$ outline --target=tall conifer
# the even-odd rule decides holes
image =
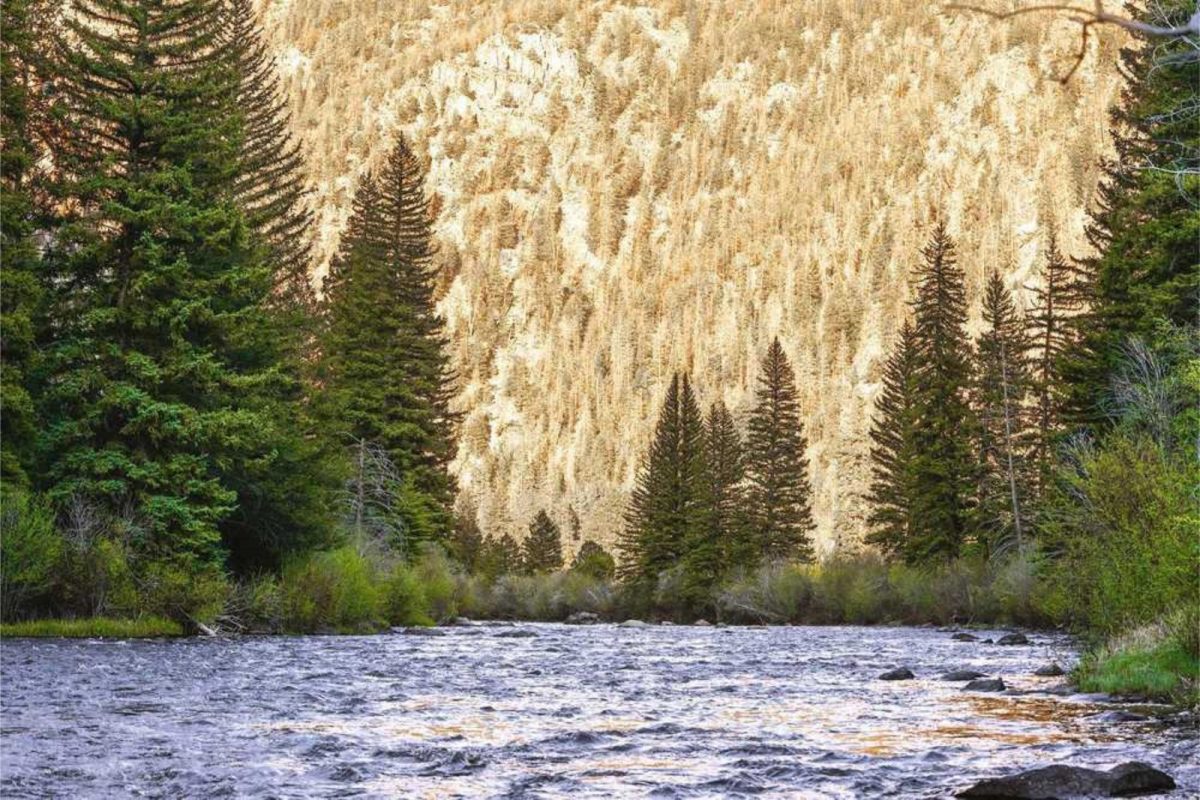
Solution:
[[[971,353],[966,331],[966,305],[963,273],[956,260],[955,245],[941,222],[935,228],[930,242],[922,251],[922,263],[917,272],[914,323],[921,361],[919,380],[920,423],[917,427],[913,485],[914,492],[913,519],[916,529],[906,548],[907,559],[916,562],[957,556],[971,532],[972,497],[976,486],[976,468],[973,456],[973,417],[967,401],[970,382]]]
[[[758,556],[750,538],[751,532],[746,515],[746,476],[744,447],[732,415],[723,402],[717,401],[710,407],[705,426],[705,441],[709,488],[709,501],[711,505],[709,524],[721,567],[716,570],[718,574],[729,567],[754,563]]]
[[[331,435],[372,441],[384,447],[405,478],[402,507],[410,532],[419,539],[446,536],[450,530],[454,483],[447,469],[454,452],[454,417],[448,409],[451,387],[441,321],[435,312],[430,215],[419,161],[401,138],[376,174],[367,177],[356,194],[353,213],[325,285],[321,375],[324,386],[322,412]]]
[[[865,539],[891,557],[904,556],[916,529],[914,518],[917,445],[916,435],[921,413],[920,390],[921,351],[914,326],[906,320],[884,368],[882,391],[876,403],[871,438],[872,480],[868,494],[870,531]]]
[[[67,15],[54,56],[56,113],[72,135],[56,138],[54,157],[63,205],[74,214],[53,249],[52,344],[47,350],[42,473],[52,498],[80,495],[110,509],[135,506],[147,532],[139,544],[154,555],[194,564],[219,564],[223,555],[221,530],[236,510],[242,523],[230,546],[266,558],[321,535],[326,520],[322,498],[311,490],[311,478],[279,464],[303,464],[305,444],[290,423],[293,386],[275,327],[263,310],[272,292],[272,270],[233,195],[241,164],[242,116],[236,105],[238,74],[223,44],[222,14],[216,0],[79,0]]]
[[[1027,458],[1030,439],[1027,401],[1030,389],[1028,356],[1029,344],[1023,320],[1014,307],[1010,293],[997,272],[992,271],[986,287],[983,302],[983,321],[987,327],[978,340],[973,399],[978,419],[980,470],[978,504],[978,522],[989,552],[998,552],[1013,548],[1023,552],[1029,536],[1029,471]]]
[[[652,586],[660,574],[676,566],[685,554],[687,543],[703,533],[707,513],[703,418],[686,374],[676,374],[670,383],[650,449],[644,460],[626,515],[626,525],[619,542],[621,560],[618,571],[621,579]]]
[[[536,574],[557,571],[563,568],[562,542],[560,529],[544,510],[540,510],[530,525],[528,535],[523,545],[523,564],[525,571]]]
[[[756,402],[750,416],[746,453],[746,469],[748,478],[750,518],[760,557],[765,560],[782,559],[812,560],[813,556],[811,533],[814,527],[806,451],[807,445],[800,416],[794,373],[779,341],[775,337],[764,359],[756,395]]]

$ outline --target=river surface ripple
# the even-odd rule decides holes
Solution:
[[[1200,793],[1196,732],[1155,722],[1113,724],[1093,716],[1111,708],[1093,697],[1066,694],[1062,678],[1033,678],[1032,670],[1053,660],[1069,667],[1076,656],[1070,640],[1031,633],[1031,647],[955,642],[947,631],[906,628],[808,627],[744,628],[524,625],[456,627],[425,635],[354,637],[248,637],[218,640],[136,641],[7,640],[0,647],[0,797],[187,797],[805,797],[944,797],[984,776],[1053,762],[1109,767],[1126,760],[1145,760],[1173,774],[1181,785],[1176,797]],[[971,693],[938,677],[950,669],[971,669],[1003,677],[1011,691],[1002,695]],[[914,681],[884,682],[877,675],[902,664],[918,675]]]

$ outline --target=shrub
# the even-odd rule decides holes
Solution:
[[[433,621],[429,615],[429,604],[425,589],[415,571],[405,563],[400,562],[393,569],[384,583],[382,591],[385,617],[391,625],[407,626],[420,625],[432,625]]]
[[[281,580],[282,618],[284,630],[296,632],[340,631],[351,632],[374,630],[382,625],[383,609],[382,594],[368,561],[352,546],[344,546],[334,550],[316,552],[287,562]]]
[[[587,540],[582,544],[575,557],[571,566],[571,571],[599,580],[611,580],[615,573],[615,561],[613,556],[592,540]]]
[[[212,565],[193,566],[177,561],[153,561],[140,568],[141,607],[143,611],[176,621],[186,629],[199,624],[210,624],[223,612],[230,595],[230,588],[223,573]]]
[[[424,594],[426,615],[437,622],[446,622],[458,615],[457,570],[442,548],[435,544],[424,544],[421,549],[413,565],[414,573],[422,588]]]
[[[41,598],[51,587],[55,568],[62,552],[62,539],[55,527],[53,514],[43,499],[14,486],[2,484],[0,488],[0,619],[9,620],[28,613],[33,602]]]

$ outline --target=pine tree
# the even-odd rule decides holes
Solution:
[[[572,562],[571,571],[579,573],[600,580],[611,580],[615,572],[615,559],[601,546],[591,539],[583,541]]]
[[[921,412],[920,393],[921,354],[915,328],[906,320],[884,368],[882,391],[876,403],[874,421],[870,435],[871,439],[872,480],[868,495],[870,532],[865,539],[891,557],[904,556],[916,531],[914,516],[917,447],[916,434]]]
[[[746,469],[749,487],[748,498],[753,534],[758,546],[758,556],[763,560],[786,559],[809,561],[814,557],[811,535],[814,526],[811,507],[811,490],[808,474],[807,445],[801,421],[793,371],[779,341],[776,337],[767,352],[756,392],[756,403],[751,413],[746,451]]]
[[[477,572],[492,581],[500,576],[522,572],[522,557],[521,548],[513,537],[507,533],[497,539],[489,536],[484,538],[477,566]]]
[[[1042,277],[1042,285],[1030,287],[1036,299],[1028,318],[1029,340],[1033,355],[1030,378],[1033,404],[1032,435],[1029,458],[1031,470],[1031,499],[1042,497],[1054,466],[1054,445],[1063,430],[1067,387],[1060,370],[1064,357],[1077,342],[1085,304],[1085,290],[1080,272],[1059,252],[1056,235],[1052,229],[1048,237],[1046,259]]]
[[[447,467],[454,453],[454,417],[448,408],[451,388],[441,322],[435,313],[430,216],[418,160],[401,138],[377,174],[366,177],[355,198],[353,214],[325,285],[321,375],[324,386],[321,412],[331,436],[349,436],[381,444],[406,478],[404,506],[409,530],[418,539],[444,537],[449,531],[455,486]]]
[[[676,374],[670,383],[650,449],[645,459],[626,514],[626,525],[619,542],[621,557],[618,573],[622,580],[647,587],[653,584],[660,574],[676,566],[685,554],[687,543],[695,538],[706,523],[706,499],[703,419],[686,374]]]
[[[238,76],[237,106],[243,113],[240,168],[233,190],[251,228],[268,248],[267,256],[274,270],[274,302],[277,312],[288,312],[288,322],[306,330],[317,306],[309,273],[313,265],[312,242],[315,226],[305,187],[300,146],[289,133],[289,115],[273,62],[263,42],[250,0],[226,0],[224,5],[226,42]]]
[[[274,326],[263,310],[272,292],[272,269],[233,197],[241,163],[242,116],[235,103],[239,76],[222,43],[222,16],[216,0],[81,0],[67,17],[54,53],[55,114],[72,135],[56,138],[54,155],[60,200],[73,214],[51,253],[54,270],[43,410],[47,423],[39,444],[46,486],[55,500],[79,495],[111,510],[133,504],[147,529],[139,544],[152,554],[195,566],[221,564],[223,525],[237,518],[236,533],[225,528],[226,544],[262,559],[320,537],[328,526],[327,501],[310,475],[289,467],[307,464],[306,442],[291,426],[294,388]]]
[[[484,551],[487,543],[477,523],[474,511],[456,514],[453,531],[449,543],[450,554],[470,573],[478,571],[481,561],[485,555]]]
[[[721,565],[717,575],[731,567],[751,565],[757,561],[758,555],[746,515],[746,476],[744,447],[732,415],[723,402],[717,401],[710,408],[705,427],[705,448],[709,480],[709,525]]]
[[[48,3],[37,0],[17,0],[6,3],[0,33],[0,444],[0,479],[26,485],[36,432],[35,411],[30,389],[30,373],[36,353],[35,317],[42,298],[40,254],[34,237],[46,223],[38,212],[32,184],[38,148],[34,128],[40,123],[35,93],[39,78],[34,64],[43,45]]]
[[[957,265],[954,244],[942,223],[937,224],[930,242],[922,251],[923,262],[918,271],[913,321],[919,348],[920,421],[916,431],[916,456],[913,472],[913,522],[916,527],[906,549],[906,559],[913,563],[957,556],[971,533],[970,520],[977,473],[973,453],[973,418],[968,403],[971,357],[966,328],[966,308],[963,270]]]
[[[979,337],[973,399],[979,422],[977,429],[980,459],[978,519],[989,552],[1000,553],[1013,547],[1023,553],[1029,534],[1030,478],[1027,457],[1031,435],[1027,407],[1030,385],[1028,356],[1029,341],[1010,294],[996,271],[988,279],[983,301],[983,320],[987,328]]]
[[[1200,129],[1193,113],[1200,68],[1189,37],[1144,37],[1135,35],[1135,42],[1121,52],[1123,73],[1129,78],[1118,106],[1110,113],[1116,157],[1106,163],[1088,236],[1099,256],[1083,263],[1091,278],[1089,318],[1082,341],[1064,358],[1064,373],[1069,380],[1071,417],[1077,422],[1095,427],[1107,424],[1109,384],[1121,361],[1123,350],[1132,336],[1153,341],[1163,321],[1185,328],[1194,327],[1200,315],[1200,217],[1194,204],[1200,187],[1194,168],[1200,149]],[[1196,9],[1191,0],[1169,0],[1132,11],[1135,18],[1154,25],[1184,25]]]
[[[523,564],[525,571],[535,574],[560,570],[563,566],[562,546],[560,529],[544,510],[540,510],[530,525],[528,534],[523,547]]]

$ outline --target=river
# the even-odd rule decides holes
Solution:
[[[428,635],[269,637],[159,641],[5,640],[0,648],[0,795],[6,798],[215,797],[680,797],[780,796],[809,798],[944,797],[979,778],[1052,762],[1108,768],[1125,760],[1144,760],[1175,775],[1181,797],[1200,793],[1200,760],[1194,731],[1150,721],[1114,723],[1096,715],[1114,709],[1099,698],[1069,694],[1062,678],[1034,678],[1033,670],[1051,661],[1070,665],[1076,657],[1069,639],[1032,633],[1029,647],[955,641],[947,631],[915,628],[595,626],[520,624],[445,628]],[[969,692],[939,674],[967,668],[1004,678],[1010,690],[1003,694]],[[915,681],[880,681],[877,675],[899,664],[913,669]]]

